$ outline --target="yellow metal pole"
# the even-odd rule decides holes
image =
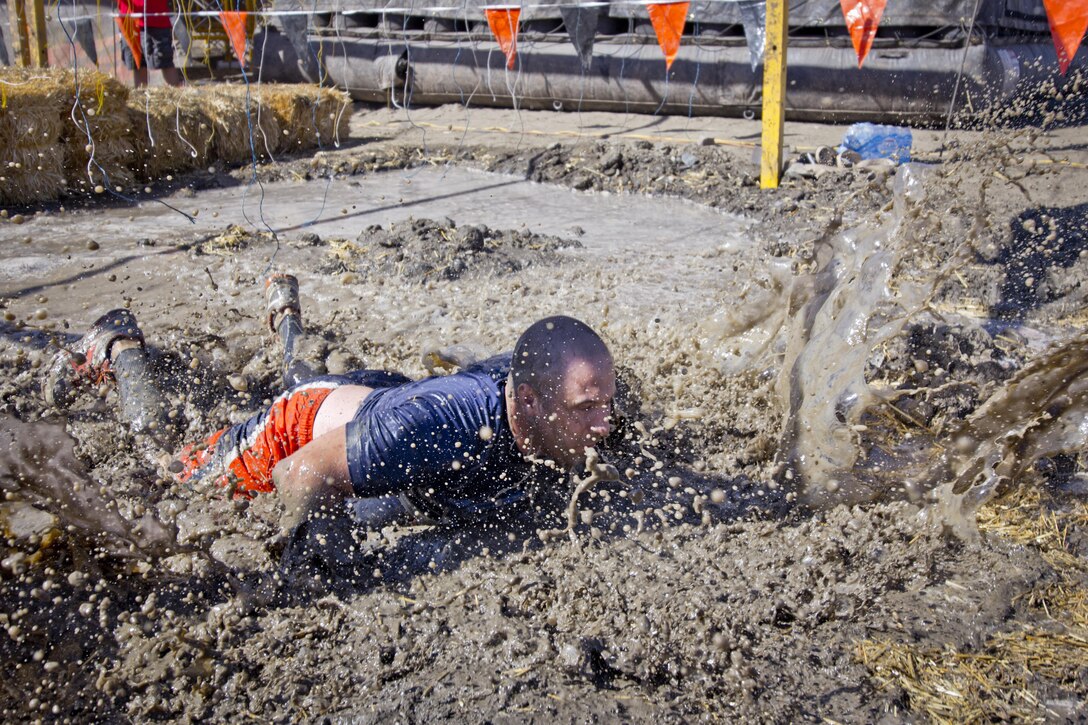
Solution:
[[[788,20],[788,0],[766,0],[766,34],[763,79],[761,182],[761,188],[778,188],[783,164],[782,147],[786,82],[786,68]]]
[[[9,13],[13,52],[15,65],[21,67],[30,67],[30,53],[25,0],[9,0]]]
[[[32,56],[36,67],[43,68],[48,66],[48,55],[47,48],[48,44],[44,5],[43,0],[32,0],[32,23],[30,27]]]

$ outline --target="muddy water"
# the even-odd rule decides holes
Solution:
[[[746,282],[737,297],[748,303],[722,310],[703,326],[722,370],[735,374],[755,368],[775,372],[777,396],[784,416],[777,454],[776,480],[812,505],[859,502],[898,496],[939,502],[947,510],[969,514],[994,495],[1008,491],[1041,458],[1079,454],[1087,443],[1082,385],[1088,357],[1075,327],[1052,323],[1046,330],[1023,328],[1045,352],[1010,380],[1001,381],[987,403],[967,420],[942,434],[891,407],[907,391],[870,384],[875,356],[909,326],[954,325],[958,335],[973,333],[989,339],[989,328],[1017,335],[1018,324],[977,317],[977,311],[939,309],[935,302],[940,287],[972,261],[977,251],[964,241],[949,250],[918,254],[931,243],[916,223],[943,182],[937,169],[915,164],[900,168],[892,181],[893,203],[878,214],[816,240],[811,260],[794,275],[782,263],[769,265],[754,279]],[[1019,366],[1018,360],[994,350],[988,361],[1007,371]],[[910,425],[896,430],[882,416],[901,414]],[[968,229],[965,238],[978,233],[978,229]]]
[[[980,334],[994,322],[935,307],[938,288],[973,258],[975,250],[964,242],[927,260],[920,275],[917,254],[908,266],[907,255],[928,244],[913,222],[939,184],[938,171],[915,164],[899,168],[893,182],[894,204],[886,213],[820,241],[811,270],[781,289],[779,305],[796,311],[783,330],[785,352],[776,387],[786,416],[780,443],[778,481],[798,489],[804,500],[815,505],[863,501],[898,495],[932,500],[938,487],[952,478],[954,498],[944,489],[942,505],[970,513],[995,494],[1008,491],[1039,458],[1078,454],[1087,444],[1082,376],[1088,365],[1083,337],[1057,325],[1044,335],[1032,328],[1028,332],[1048,339],[1049,349],[1027,368],[999,385],[983,408],[945,437],[922,425],[919,430],[893,433],[878,423],[879,415],[902,391],[876,389],[867,379],[875,354],[907,328],[940,320]],[[1018,363],[1008,357],[995,361],[1010,370]],[[1007,333],[1016,331],[1016,324],[1003,326]]]
[[[119,288],[107,280],[122,268],[132,277],[142,277],[139,292],[154,291],[166,282],[160,272],[169,268],[184,283],[203,290],[207,280],[203,270],[178,261],[177,245],[208,238],[234,223],[254,232],[275,231],[285,245],[302,233],[355,240],[369,224],[387,225],[412,218],[451,219],[458,224],[485,224],[496,229],[522,229],[582,242],[582,263],[594,271],[640,262],[646,267],[638,282],[618,277],[613,294],[645,315],[653,307],[668,308],[701,300],[676,284],[678,275],[703,288],[714,283],[718,271],[684,263],[687,258],[745,245],[742,219],[678,200],[607,194],[588,195],[512,177],[453,168],[381,173],[347,181],[255,184],[176,194],[163,201],[191,216],[192,221],[160,203],[145,201],[136,207],[71,214],[40,215],[20,227],[5,225],[0,231],[6,241],[0,278],[0,295],[26,295],[28,279],[34,287],[68,283],[70,292],[52,302],[57,316],[74,316],[72,304],[82,290]],[[262,248],[241,256],[251,274],[260,274],[260,261],[294,269],[299,255]],[[85,247],[92,240],[100,247],[92,252]],[[310,294],[322,295],[318,286],[310,286]],[[127,286],[122,294],[135,297]]]
[[[135,207],[95,212],[93,226],[83,231],[100,242],[128,242],[141,237],[168,239],[217,232],[226,224],[252,224],[255,229],[273,231],[288,237],[303,230],[326,236],[353,238],[368,224],[386,224],[412,216],[431,218],[450,217],[461,223],[482,223],[499,228],[527,227],[542,233],[568,237],[577,226],[601,246],[657,246],[668,241],[683,250],[689,237],[695,241],[740,225],[740,219],[681,201],[612,194],[586,195],[509,176],[457,168],[428,168],[386,172],[343,180],[238,184],[229,188],[177,193],[161,200],[179,211],[175,211],[156,201],[143,201]],[[38,217],[21,228],[4,228],[16,239],[21,232],[34,236],[38,243],[76,241],[46,219]]]
[[[256,187],[208,190],[167,200],[197,216],[195,225],[161,206],[37,216],[21,227],[2,226],[7,323],[0,356],[7,448],[0,473],[11,514],[41,524],[40,532],[11,537],[2,571],[5,602],[0,652],[14,667],[4,705],[24,720],[36,715],[105,720],[198,719],[370,720],[414,713],[421,719],[682,720],[722,717],[790,721],[822,715],[841,721],[903,716],[901,697],[876,688],[852,656],[854,642],[880,632],[962,647],[1025,613],[1023,592],[1054,577],[1030,549],[945,537],[919,496],[904,502],[907,478],[921,491],[951,479],[941,460],[967,477],[980,458],[999,476],[1022,476],[1029,461],[1083,445],[1082,344],[1076,341],[1016,373],[1028,351],[1002,353],[980,321],[932,304],[953,254],[919,257],[919,208],[936,209],[952,182],[936,178],[934,195],[913,200],[889,187],[891,207],[833,229],[806,254],[777,256],[743,220],[680,201],[621,195],[591,195],[455,168],[380,174],[332,182],[266,184],[262,211],[280,244],[253,237],[233,246],[202,246],[209,236],[260,217]],[[496,529],[384,532],[375,538],[363,581],[287,585],[274,563],[275,496],[241,506],[167,484],[115,424],[106,390],[63,418],[38,403],[36,384],[44,359],[32,331],[71,335],[120,299],[131,304],[165,361],[186,372],[172,396],[196,435],[251,412],[277,386],[275,353],[261,337],[259,280],[270,262],[302,277],[306,315],[326,366],[368,364],[423,374],[419,352],[436,343],[507,349],[528,320],[553,312],[573,313],[602,330],[637,390],[630,440],[609,454],[621,481],[600,482],[561,512],[559,537]],[[410,215],[503,229],[521,226],[581,243],[517,270],[438,283],[406,274],[365,280],[335,267],[335,238],[354,240],[368,223],[408,239]],[[949,388],[938,367],[963,382],[979,378],[977,398],[994,401],[960,428],[949,424],[966,392],[945,403],[927,393]],[[786,499],[887,498],[891,502],[786,514]],[[972,351],[962,370],[943,355],[942,340]],[[159,550],[138,540],[137,530],[172,539]],[[1017,439],[1003,419],[1034,420]],[[85,537],[96,528],[111,534],[106,542]],[[1047,329],[1060,347],[1071,333]],[[917,407],[887,411],[913,396]],[[105,513],[74,516],[73,506]]]

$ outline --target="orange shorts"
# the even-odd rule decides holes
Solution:
[[[244,422],[218,431],[201,443],[186,446],[178,457],[183,469],[177,476],[181,482],[213,479],[216,484],[229,488],[234,496],[246,496],[273,491],[272,472],[277,464],[313,440],[314,420],[324,400],[340,384],[326,380],[299,385],[279,396],[268,409]]]

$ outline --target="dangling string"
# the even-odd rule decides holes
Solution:
[[[510,69],[509,62],[504,65],[504,78],[511,101],[511,105],[520,129],[518,140],[515,146],[515,153],[520,151],[526,136],[524,116],[521,112],[517,90],[521,78],[523,66],[522,58],[518,53],[518,47],[520,32],[520,20],[515,20],[512,29],[512,39],[514,51],[514,60],[516,67],[512,84],[510,78]],[[507,22],[510,23],[510,16],[507,12]]]
[[[451,156],[443,165],[443,169],[440,178],[444,179],[452,166],[454,161],[461,153],[467,138],[471,117],[469,109],[469,105],[480,85],[478,81],[466,99],[464,90],[461,86],[456,74],[456,68],[462,54],[462,42],[460,34],[456,34],[456,50],[453,61],[450,65],[450,80],[456,82],[458,94],[465,112],[465,122],[456,146]],[[464,0],[461,10],[464,23],[466,30],[469,26],[468,17],[468,0]],[[475,52],[471,51],[475,61]]]
[[[695,68],[695,72],[691,87],[691,91],[689,95],[687,121],[685,125],[685,132],[690,131],[691,123],[693,119],[693,109],[701,67],[702,50],[697,44],[695,47],[696,53]],[[697,21],[694,24],[693,36],[698,38],[699,32],[699,26]]]
[[[624,108],[624,119],[620,129],[627,129],[630,117],[630,104],[626,84],[624,83],[627,57],[622,47],[616,51],[620,54],[621,60],[619,79],[619,86],[623,90]],[[634,27],[633,29],[634,19],[628,18],[628,38],[633,35]],[[641,56],[641,47],[637,46],[632,52],[632,54],[636,52]]]
[[[943,159],[943,154],[946,147],[947,138],[951,124],[953,112],[963,74],[966,61],[971,45],[971,37],[973,36],[980,0],[976,0],[972,14],[972,19],[964,45],[964,51],[961,59],[961,63],[957,74],[953,92],[949,104],[946,117],[946,122],[938,154],[938,159]]]
[[[315,90],[314,102],[311,108],[311,120],[315,133],[319,153],[325,149],[317,120],[317,114],[320,108],[322,88],[326,79],[323,60],[324,54],[323,44],[319,44],[319,50],[313,51],[307,41],[307,50],[312,53],[318,67],[318,81]],[[308,220],[296,225],[296,229],[306,229],[318,223],[327,207],[328,198],[334,177],[333,169],[329,166],[326,170],[325,184],[321,198],[321,203],[316,213]],[[282,247],[279,235],[273,234],[275,246],[259,278],[264,278],[269,274]],[[339,131],[340,123],[344,113],[350,105],[350,101],[346,104],[341,104],[334,121],[333,132],[335,145],[338,149],[340,144]],[[310,11],[316,13],[316,0]],[[265,49],[262,45],[262,58]],[[264,41],[267,43],[267,33]]]
[[[390,43],[388,57],[392,60],[393,68],[390,97],[395,107],[404,111],[405,118],[412,129],[419,131],[421,135],[421,153],[425,159],[429,154],[427,129],[417,124],[412,115],[410,104],[411,98],[410,78],[411,74],[412,61],[407,28],[408,14],[403,14],[401,33],[404,43],[404,55],[407,65],[402,91],[403,107],[396,102],[396,89],[397,85],[396,72],[397,59],[393,59],[392,51],[393,47]],[[411,172],[407,168],[401,171],[402,178],[414,178],[423,172],[423,165]],[[383,11],[382,18],[382,25],[385,26]]]
[[[145,93],[145,122],[147,130],[150,146],[153,149],[155,145],[155,140],[151,126],[150,113],[150,102],[151,98],[150,93]]]
[[[268,224],[264,212],[264,205],[266,194],[265,189],[258,172],[258,161],[255,143],[255,136],[252,109],[252,89],[248,73],[246,70],[244,60],[240,58],[240,69],[245,88],[245,111],[250,152],[250,164],[252,171],[249,181],[244,188],[241,204],[243,218],[252,226],[257,227],[258,223],[250,219],[246,207],[249,191],[255,183],[259,189],[258,211],[259,219],[259,225],[264,227],[272,236],[276,246],[273,255],[273,259],[279,250],[280,244],[278,236],[273,228]],[[221,1],[215,0],[220,13],[224,11]],[[258,104],[258,124],[260,110]]]
[[[188,141],[182,133],[180,125],[180,103],[175,103],[175,120],[176,134],[191,150],[191,157],[195,159],[199,158],[199,153],[195,146]]]

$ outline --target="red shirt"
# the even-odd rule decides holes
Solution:
[[[169,12],[169,0],[118,0],[119,10],[122,15],[135,15],[137,27],[142,28],[146,27],[153,28],[171,28],[172,24]]]

